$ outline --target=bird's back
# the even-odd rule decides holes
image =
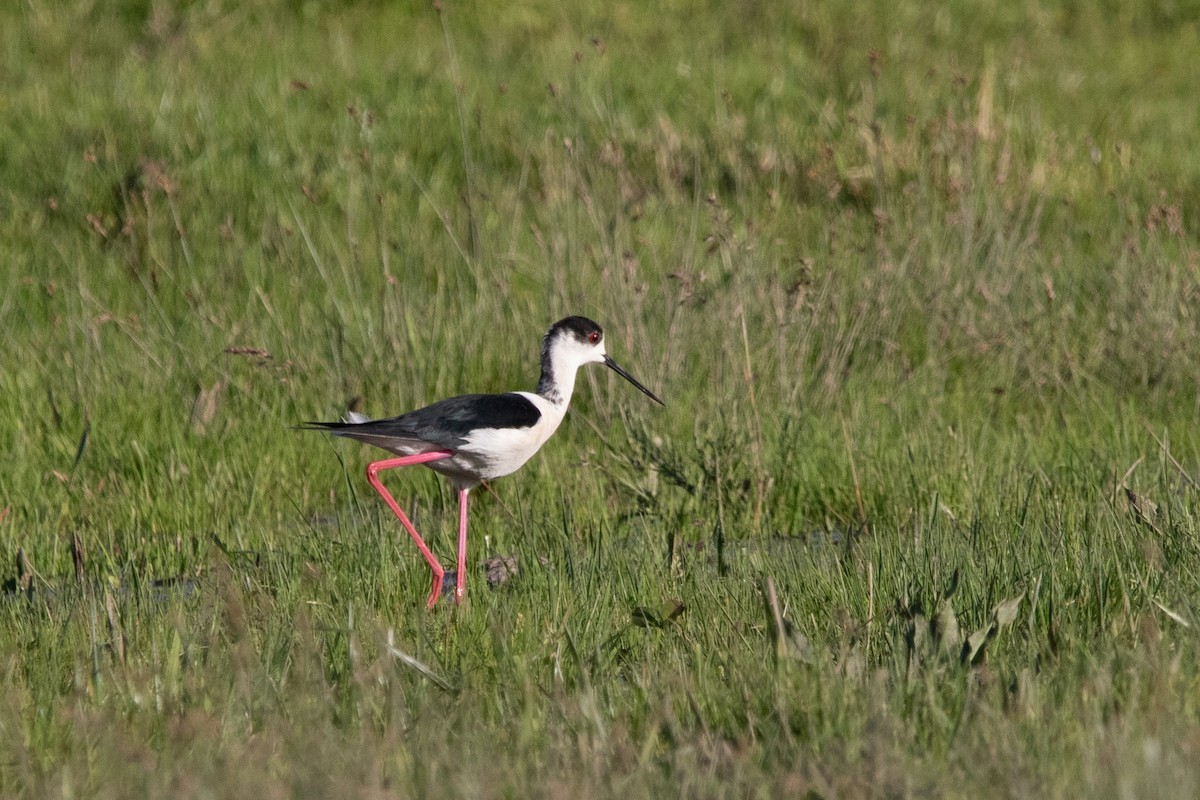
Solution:
[[[509,429],[520,430],[534,427],[543,414],[525,394],[507,393],[503,394],[471,394],[452,397],[395,417],[355,422],[329,422],[309,423],[311,427],[327,430],[336,435],[372,444],[388,451],[403,455],[437,449],[456,450],[469,443],[473,434],[481,430]]]
[[[566,410],[533,393],[516,392],[504,394],[476,394],[453,397],[393,418],[353,422],[309,423],[309,427],[326,430],[336,435],[368,443],[400,456],[443,450],[452,452],[453,456],[424,464],[429,468],[446,476],[459,488],[468,487],[512,473],[528,461],[557,428]]]

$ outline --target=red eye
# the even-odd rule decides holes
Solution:
[[[593,344],[597,344],[601,338],[601,333],[594,331],[588,334],[588,339],[589,343]]]

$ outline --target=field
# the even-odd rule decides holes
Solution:
[[[0,796],[16,798],[537,797],[1194,797],[1200,794],[1200,132],[1200,8],[1194,3],[739,2],[409,3],[284,0],[18,0],[0,9],[0,455]],[[667,401],[661,409],[601,367],[584,370],[565,425],[525,469],[473,495],[468,602],[424,610],[429,571],[362,473],[381,451],[293,427],[357,410],[384,417],[457,393],[534,388],[539,338],[553,320],[578,312],[605,325],[610,354]],[[431,471],[411,468],[384,478],[447,564],[452,559],[456,498]],[[513,556],[517,572],[489,587],[483,562]]]

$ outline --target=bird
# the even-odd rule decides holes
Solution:
[[[459,508],[458,545],[454,595],[456,605],[464,599],[466,587],[466,553],[469,492],[477,486],[517,471],[540,449],[561,424],[573,395],[577,371],[587,364],[602,363],[661,406],[666,403],[607,355],[604,332],[597,323],[583,316],[570,316],[553,323],[542,339],[540,377],[534,392],[517,391],[499,394],[470,394],[452,397],[395,417],[373,420],[355,412],[342,422],[305,422],[301,428],[322,431],[378,447],[397,456],[371,462],[366,469],[368,482],[378,492],[415,543],[433,573],[433,587],[425,606],[432,609],[442,594],[448,573],[378,476],[382,471],[421,464],[445,477],[458,494]]]

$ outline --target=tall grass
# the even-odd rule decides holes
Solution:
[[[0,12],[6,89],[0,101],[0,453],[0,563],[16,564],[1,609],[0,793],[13,796],[561,796],[1031,796],[1187,796],[1197,789],[1197,525],[1200,249],[1195,232],[1197,119],[1190,97],[1198,20],[1188,5],[980,9],[966,5],[533,4],[501,14],[482,4],[135,3],[26,2]],[[540,332],[569,312],[598,319],[617,358],[668,400],[662,412],[606,374],[586,371],[566,425],[529,466],[473,502],[471,559],[517,555],[518,575],[492,591],[478,571],[466,607],[423,612],[424,566],[361,478],[367,450],[290,429],[301,420],[396,413],[454,393],[533,388]],[[438,552],[449,553],[454,502],[431,473],[389,478]]]

